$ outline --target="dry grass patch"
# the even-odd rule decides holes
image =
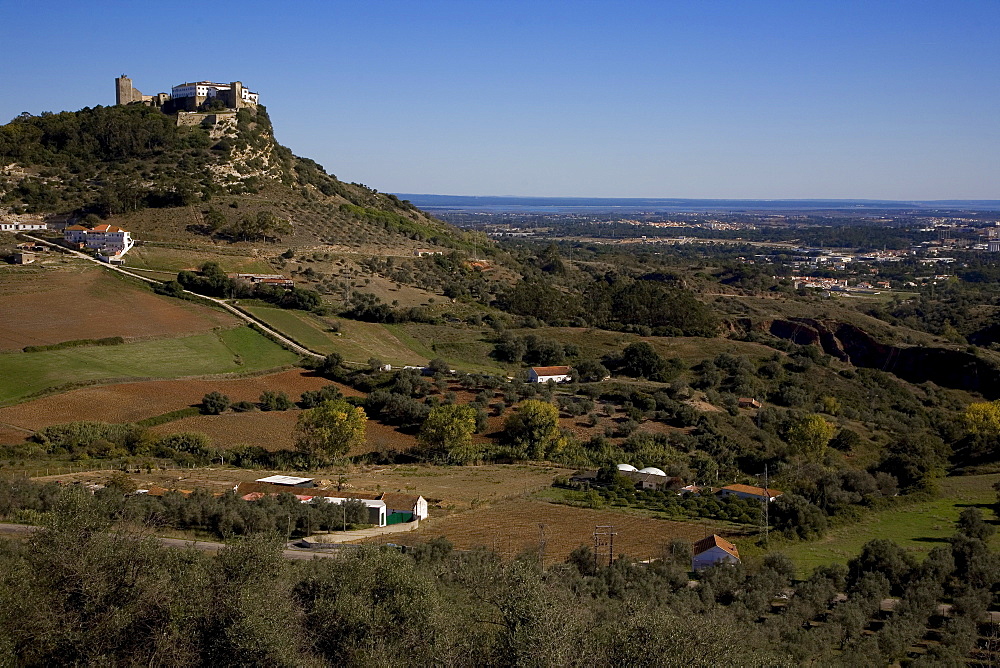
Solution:
[[[233,448],[246,445],[260,447],[270,451],[294,448],[294,429],[301,410],[287,411],[254,411],[239,413],[230,412],[218,415],[201,415],[183,419],[154,427],[149,431],[162,435],[180,432],[200,432],[205,434],[211,439],[214,446],[222,448]]]
[[[593,546],[595,526],[612,526],[617,534],[614,539],[615,554],[641,559],[657,558],[665,554],[672,539],[679,538],[694,541],[713,533],[724,533],[720,528],[699,524],[656,519],[609,510],[594,510],[577,508],[524,498],[517,498],[485,507],[422,522],[420,528],[414,532],[391,535],[392,542],[412,545],[443,535],[459,549],[471,549],[479,546],[490,548],[509,558],[527,551],[537,551],[543,536],[545,541],[545,564],[563,562],[573,550],[581,545]]]
[[[63,267],[4,275],[0,287],[0,350],[14,350],[33,345],[47,345],[66,341],[121,336],[127,338],[166,337],[209,331],[217,327],[237,326],[240,322],[225,312],[190,302],[159,296],[101,268],[76,264]]]

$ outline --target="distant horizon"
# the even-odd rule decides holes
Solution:
[[[902,210],[924,210],[928,213],[946,211],[972,211],[976,213],[1000,212],[1000,200],[945,199],[935,200],[846,199],[842,198],[790,198],[786,199],[760,198],[749,199],[737,198],[589,197],[486,195],[445,195],[426,193],[397,193],[391,193],[424,209],[457,209],[505,212],[519,211],[524,212],[634,212],[652,209],[675,213],[687,211],[704,213],[730,211],[755,212],[804,212],[837,211],[864,213],[875,213]]]
[[[500,199],[543,200],[582,200],[605,201],[699,201],[710,202],[714,201],[755,202],[849,202],[894,203],[906,204],[911,203],[925,204],[942,203],[987,203],[1000,204],[1000,199],[966,198],[897,199],[887,198],[853,197],[695,197],[671,196],[596,196],[582,195],[578,196],[556,195],[477,194],[431,193],[413,193],[391,192],[398,197],[430,197],[455,198]]]

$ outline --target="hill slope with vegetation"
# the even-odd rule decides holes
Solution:
[[[354,243],[391,237],[407,248],[415,243],[460,247],[467,235],[417,209],[408,202],[357,183],[344,183],[311,159],[294,156],[289,149],[277,143],[266,108],[242,109],[230,116],[205,114],[201,125],[179,127],[175,117],[141,105],[85,108],[75,112],[23,114],[0,129],[0,203],[14,213],[58,214],[79,219],[91,213],[102,218],[129,216],[130,229],[141,238],[190,239],[191,234],[214,240],[266,240],[278,237],[300,243]]]

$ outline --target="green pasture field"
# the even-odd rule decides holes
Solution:
[[[265,370],[297,362],[298,357],[248,327],[237,328],[182,337],[143,341],[112,346],[82,347],[32,353],[0,353],[0,404],[15,403],[36,394],[73,383],[118,379],[125,380],[140,378],[170,378]]]
[[[846,564],[849,559],[859,554],[864,544],[876,538],[886,538],[895,541],[920,560],[934,547],[946,544],[948,538],[955,533],[955,522],[962,511],[970,507],[978,507],[989,522],[995,519],[989,507],[997,498],[991,486],[1000,479],[1000,474],[947,477],[941,483],[941,497],[930,501],[919,502],[869,514],[859,522],[836,528],[828,532],[822,539],[806,542],[784,544],[774,550],[785,554],[793,560],[800,576],[805,576],[819,565],[834,563]],[[1000,545],[1000,536],[994,536],[990,545],[995,551]]]
[[[247,306],[240,304],[241,308],[305,347],[323,354],[329,354],[338,348],[336,339],[341,338],[330,332],[326,331],[330,327],[307,313],[301,311],[262,306]]]
[[[424,365],[432,356],[429,351],[414,350],[414,341],[405,335],[403,331],[387,325],[344,319],[324,318],[299,311],[261,306],[242,306],[246,311],[306,347],[323,354],[338,352],[348,362],[363,363],[374,357],[392,365]],[[333,328],[335,323],[341,336],[325,330]]]
[[[507,374],[507,370],[489,356],[494,346],[487,341],[488,331],[463,325],[435,325],[419,323],[407,323],[385,326],[413,350],[430,359],[438,357],[444,359],[456,369],[466,371]]]
[[[774,349],[762,344],[719,338],[689,337],[641,337],[636,334],[581,327],[546,328],[512,330],[520,336],[534,335],[575,345],[579,348],[581,358],[599,359],[611,353],[619,353],[629,344],[646,340],[663,357],[676,357],[690,365],[712,358],[724,352],[753,359],[761,359],[769,357],[775,353]]]

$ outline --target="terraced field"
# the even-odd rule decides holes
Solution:
[[[180,247],[176,248],[151,244],[146,244],[134,248],[128,255],[127,265],[131,268],[170,271],[175,273],[185,269],[195,269],[205,262],[217,262],[224,271],[251,273],[275,273],[274,268],[262,257],[247,257],[251,254],[245,249],[240,253],[226,253],[207,248],[203,250],[196,247]]]

